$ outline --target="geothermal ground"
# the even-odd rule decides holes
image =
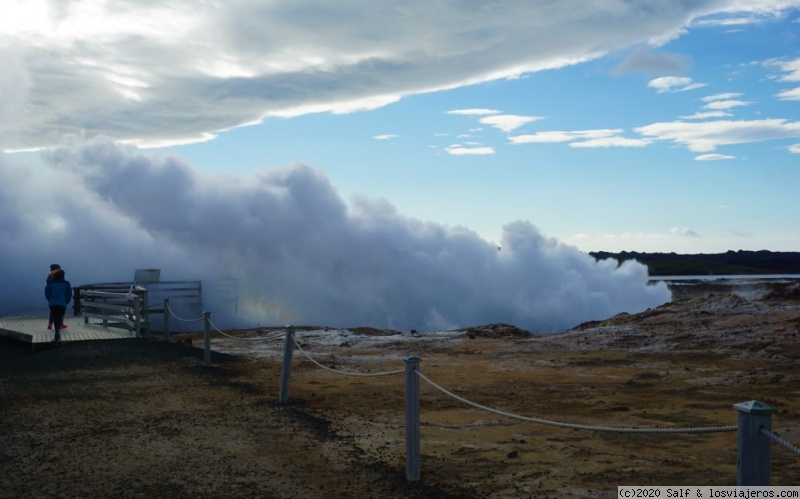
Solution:
[[[421,382],[421,481],[411,484],[404,479],[404,376],[349,377],[320,368],[306,354],[327,368],[350,373],[378,373],[403,369],[406,355],[420,356],[420,371],[438,385],[477,403],[524,416],[579,424],[621,427],[705,427],[736,424],[735,403],[756,399],[774,406],[773,431],[796,446],[800,442],[800,291],[796,284],[778,288],[769,296],[742,298],[732,293],[691,295],[637,315],[621,315],[555,335],[529,336],[512,327],[498,326],[419,336],[364,329],[298,328],[289,405],[277,404],[283,331],[266,329],[228,332],[233,338],[215,334],[211,367],[203,367],[202,340],[191,334],[170,345],[158,339],[69,344],[31,354],[24,345],[0,341],[0,418],[0,497],[370,497],[616,497],[617,485],[736,485],[736,433],[634,434],[573,430],[520,421],[470,407]],[[800,484],[800,457],[772,444],[772,485]]]

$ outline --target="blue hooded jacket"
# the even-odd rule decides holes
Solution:
[[[50,306],[62,306],[66,307],[71,301],[72,297],[72,288],[70,282],[65,280],[63,273],[58,273],[53,279],[52,281],[48,282],[45,288],[45,296]]]

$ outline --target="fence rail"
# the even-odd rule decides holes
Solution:
[[[79,296],[80,304],[78,309],[86,324],[90,324],[92,320],[98,321],[104,327],[109,327],[125,329],[134,332],[138,338],[149,331],[149,323],[147,319],[147,310],[143,306],[147,299],[147,291],[142,288],[131,289],[126,293],[103,291],[81,288],[76,288],[75,295]]]

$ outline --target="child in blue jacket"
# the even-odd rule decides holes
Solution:
[[[61,266],[58,264],[50,264],[50,271],[47,276],[46,283],[52,282],[56,273],[61,270]],[[48,324],[48,329],[53,329],[53,315],[51,311]],[[67,329],[67,324],[62,322],[62,329]]]
[[[55,331],[54,341],[57,345],[61,343],[60,332],[62,328],[63,320],[67,305],[71,302],[72,296],[72,288],[70,282],[65,280],[65,273],[62,269],[58,269],[53,272],[53,279],[45,286],[45,296],[48,302]]]

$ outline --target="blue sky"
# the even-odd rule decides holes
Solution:
[[[800,250],[800,198],[793,193],[800,185],[800,123],[800,97],[782,99],[779,94],[793,89],[791,63],[800,61],[800,12],[792,9],[777,16],[718,16],[697,21],[676,38],[658,47],[635,45],[584,63],[407,97],[377,109],[344,114],[316,113],[287,118],[268,117],[259,125],[227,131],[210,142],[170,148],[202,169],[249,173],[298,161],[323,170],[344,196],[360,194],[384,197],[408,216],[471,228],[498,242],[503,224],[519,219],[530,220],[545,233],[587,251],[599,250],[666,251],[705,253],[743,249]],[[636,129],[675,121],[700,125],[715,121],[741,121],[754,126],[738,135],[722,132],[709,150],[692,150],[685,141],[670,140],[665,134],[644,135]],[[610,129],[609,136],[631,139],[630,143],[578,147],[584,139],[525,143],[523,138],[554,131],[573,132]],[[768,119],[785,120],[786,132],[765,132],[755,122]],[[527,118],[509,122],[506,130],[485,120],[507,116]],[[663,79],[676,79],[672,87]]]
[[[6,0],[0,6],[0,254],[5,274],[26,282],[58,253],[62,264],[90,280],[125,279],[131,268],[162,267],[175,276],[237,277],[250,292],[242,309],[278,320],[363,321],[385,325],[445,327],[496,320],[556,331],[575,322],[656,306],[670,298],[667,289],[649,286],[644,266],[596,262],[584,253],[597,250],[705,253],[744,250],[800,251],[800,21],[800,0],[596,0],[461,2],[342,0],[207,1],[146,2],[127,0]],[[0,289],[0,301],[16,301],[16,289]]]

